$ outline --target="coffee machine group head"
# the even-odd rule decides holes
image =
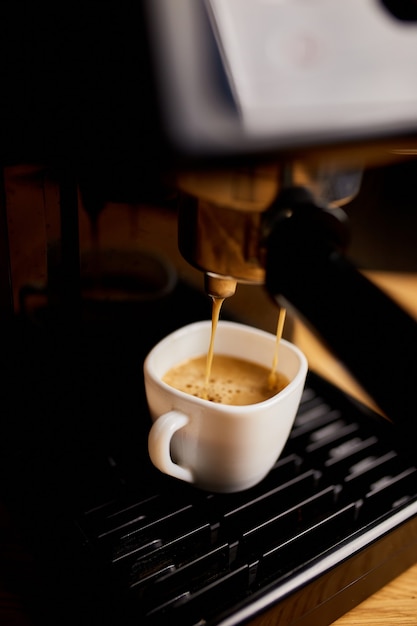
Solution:
[[[323,167],[311,169],[300,163],[290,164],[267,164],[220,172],[193,172],[181,175],[178,179],[178,185],[182,192],[179,209],[178,236],[180,252],[189,263],[203,272],[206,293],[213,298],[227,298],[234,294],[238,283],[265,285],[268,240],[272,230],[283,220],[290,217],[300,197],[289,198],[290,190],[298,189],[298,195],[326,216],[329,222],[333,222],[342,243],[347,232],[344,225],[345,216],[340,207],[355,196],[360,186],[362,171],[357,169],[343,171]]]

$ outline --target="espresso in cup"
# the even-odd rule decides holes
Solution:
[[[145,390],[152,423],[148,439],[148,449],[151,461],[163,473],[207,490],[228,493],[250,488],[264,478],[273,466],[287,441],[299,404],[308,368],[306,358],[297,347],[284,340],[279,341],[279,371],[289,382],[278,394],[276,390],[268,400],[243,398],[242,404],[229,404],[219,401],[211,402],[190,393],[190,387],[184,392],[166,383],[164,377],[171,369],[178,374],[183,363],[189,372],[189,364],[200,360],[199,386],[204,390],[207,349],[211,333],[211,325],[209,321],[194,323],[175,331],[160,341],[147,356],[144,363]],[[277,339],[274,335],[249,326],[230,322],[219,322],[216,334],[216,345],[210,382],[217,367],[226,356],[224,371],[226,383],[232,380],[232,389],[220,387],[219,397],[242,396],[241,382],[245,375],[233,367],[249,362],[249,370],[252,374],[258,364],[261,369],[262,388],[270,386],[271,359]]]
[[[194,358],[188,359],[171,368],[163,377],[164,382],[181,391],[210,401],[224,404],[240,406],[253,404],[267,400],[283,389],[289,382],[288,378],[280,372],[277,373],[272,384],[269,369],[257,363],[232,356],[220,354],[216,354],[211,364],[209,381],[206,381],[207,361],[206,354]]]

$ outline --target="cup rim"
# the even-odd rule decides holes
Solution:
[[[299,347],[283,338],[279,343],[284,345],[298,357],[299,363],[299,367],[296,374],[283,389],[271,397],[260,402],[244,405],[231,405],[218,403],[191,395],[167,384],[157,375],[152,366],[153,359],[172,339],[189,333],[202,327],[204,328],[211,327],[211,320],[202,320],[185,325],[172,332],[157,343],[150,351],[145,359],[143,367],[145,374],[157,384],[168,391],[174,396],[182,400],[186,400],[191,401],[202,407],[218,408],[223,411],[227,411],[230,415],[246,413],[253,411],[253,407],[263,407],[276,402],[278,397],[283,400],[287,395],[292,393],[294,387],[298,386],[300,379],[305,379],[308,369],[308,362],[306,357]],[[265,337],[276,342],[276,336],[270,332],[243,323],[224,320],[219,320],[218,326],[240,329],[245,329],[253,334]]]

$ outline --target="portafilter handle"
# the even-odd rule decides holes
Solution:
[[[301,318],[308,322],[374,400],[385,415],[403,429],[407,438],[416,441],[417,419],[417,322],[361,273],[345,256],[346,230],[340,216],[317,205],[310,193],[305,188],[288,188],[281,193],[268,213],[266,224],[266,289],[280,304],[296,310]]]

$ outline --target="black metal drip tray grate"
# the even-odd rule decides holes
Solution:
[[[110,576],[123,591],[124,601],[141,624],[179,623],[185,626],[199,624],[236,624],[253,618],[260,610],[276,610],[280,624],[297,624],[315,609],[322,612],[327,600],[319,591],[320,579],[336,568],[339,574],[327,583],[329,599],[386,563],[391,558],[395,561],[408,544],[413,546],[403,563],[406,568],[413,553],[416,559],[417,469],[396,446],[390,427],[310,373],[302,404],[290,439],[277,464],[263,482],[251,489],[237,494],[223,495],[203,492],[161,475],[148,467],[144,497],[139,486],[125,478],[118,497],[80,516],[79,524],[88,540],[89,548],[99,556]],[[398,545],[390,538],[392,554],[377,543],[400,529],[401,540]],[[343,612],[343,600],[340,607],[329,613],[330,622]],[[306,594],[302,603],[294,601],[304,587]],[[352,579],[352,560],[359,564]],[[376,575],[377,588],[386,581]],[[317,595],[307,588],[317,586]],[[361,590],[354,593],[361,599]]]

